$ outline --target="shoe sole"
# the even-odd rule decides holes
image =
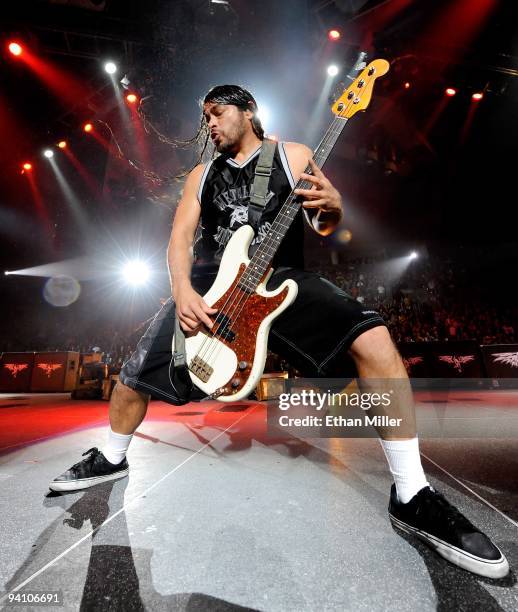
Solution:
[[[63,481],[52,481],[49,486],[50,489],[57,492],[79,490],[85,489],[109,481],[125,477],[129,472],[129,468],[107,475],[77,480]]]
[[[509,571],[509,566],[507,560],[500,550],[501,558],[496,560],[489,560],[481,558],[466,552],[426,532],[424,532],[405,523],[389,513],[390,520],[394,526],[409,534],[415,535],[421,540],[433,549],[442,557],[461,568],[482,576],[495,579],[505,577]]]

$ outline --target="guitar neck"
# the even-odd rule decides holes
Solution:
[[[251,259],[249,265],[240,280],[239,285],[243,290],[254,291],[270,266],[275,255],[302,204],[303,199],[294,193],[294,189],[310,189],[313,184],[309,181],[300,179],[297,183],[278,213],[267,234]],[[335,117],[314,152],[314,161],[319,168],[323,167],[347,122],[348,118]],[[305,174],[312,174],[309,163],[305,170]]]

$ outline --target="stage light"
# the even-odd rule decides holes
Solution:
[[[27,171],[33,170],[32,169],[32,164],[28,162],[27,162],[23,164],[23,169]]]
[[[44,156],[49,159],[53,157],[54,156],[54,152],[50,149],[45,149],[43,153]]]
[[[452,97],[456,95],[457,91],[456,89],[452,88],[448,88],[445,90],[445,94],[450,97]]]
[[[412,251],[409,256],[410,259],[412,260],[417,258],[418,256],[417,252],[416,251]]]
[[[124,266],[123,270],[123,274],[125,281],[134,286],[144,285],[149,278],[150,274],[148,266],[142,261],[138,260],[134,260],[129,262]]]
[[[126,96],[126,100],[131,104],[133,104],[137,102],[137,97],[135,94],[131,93]]]
[[[111,75],[115,73],[117,71],[117,67],[115,63],[111,61],[109,61],[105,63],[104,68],[107,73]]]
[[[92,131],[93,129],[93,125],[90,123],[86,123],[85,125],[84,123],[83,130],[87,133]]]
[[[268,123],[270,119],[270,113],[269,108],[262,104],[258,104],[258,110],[256,114],[264,128]]]
[[[409,89],[411,86],[410,82],[405,82],[404,84],[404,88],[407,89]]]
[[[327,72],[329,76],[333,77],[337,75],[339,71],[338,67],[335,65],[331,65],[327,67]]]
[[[352,237],[352,232],[348,229],[342,229],[336,234],[336,238],[340,243],[345,244],[349,243],[351,241]]]
[[[336,41],[340,39],[341,35],[339,31],[335,29],[333,29],[328,32],[328,39],[332,41]]]
[[[65,149],[67,146],[67,145],[66,141],[60,141],[57,146],[61,149]]]
[[[11,273],[8,271],[4,271],[4,275],[8,275]]]
[[[483,93],[479,92],[477,92],[472,95],[472,100],[476,101],[480,101],[483,97]]]
[[[20,56],[22,54],[23,50],[22,46],[19,43],[15,42],[11,42],[8,44],[8,48],[11,54],[16,56]]]

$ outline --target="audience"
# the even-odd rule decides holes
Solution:
[[[377,309],[385,319],[395,342],[407,342],[473,340],[481,344],[518,343],[518,307],[511,304],[502,305],[492,302],[476,283],[470,287],[465,267],[457,260],[428,257],[411,261],[371,257],[354,259],[341,264],[324,266],[320,263],[309,267],[334,283],[367,307]],[[36,304],[26,301],[12,313],[12,320],[16,321],[16,331],[7,320],[2,323],[0,351],[70,351],[89,352],[97,345],[104,354],[103,361],[109,365],[111,373],[118,372],[123,362],[129,357],[160,303],[148,304],[147,308],[123,314],[115,307],[101,309],[96,301],[96,293],[85,291],[77,302],[66,308],[54,308],[42,300]]]

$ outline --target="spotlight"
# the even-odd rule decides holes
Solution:
[[[43,153],[44,156],[49,159],[53,157],[54,156],[54,152],[50,149],[45,149]]]
[[[340,39],[341,38],[341,34],[338,30],[334,29],[333,29],[328,32],[328,39],[332,41],[336,41]]]
[[[412,251],[409,256],[410,259],[412,260],[417,258],[418,256],[417,252],[416,251]]]
[[[269,108],[262,104],[258,104],[258,110],[256,114],[260,121],[263,126],[263,127],[267,125],[270,119],[270,113]]]
[[[13,41],[8,44],[8,48],[11,54],[15,56],[19,56],[22,54],[23,50],[22,46],[18,43]]]
[[[63,140],[59,142],[57,146],[61,149],[65,149],[67,146],[67,145],[66,141]]]
[[[126,96],[126,100],[131,104],[132,104],[136,103],[137,99],[137,97],[135,94],[131,93],[130,93]]]
[[[149,279],[150,273],[148,266],[142,261],[138,260],[134,260],[128,262],[124,267],[122,272],[125,279],[127,283],[136,286],[143,285]]]
[[[4,271],[4,275],[8,275],[11,273],[8,271]]]
[[[338,67],[335,65],[331,65],[327,67],[327,72],[329,76],[333,77],[337,75],[339,71]]]
[[[343,229],[338,232],[336,236],[337,240],[341,243],[346,244],[350,242],[352,238],[352,232],[348,229]]]
[[[483,97],[483,93],[479,92],[477,92],[472,95],[472,100],[476,101],[480,101]]]
[[[22,166],[24,170],[28,171],[32,170],[32,164],[28,162],[24,163],[23,166]]]
[[[83,130],[86,132],[91,132],[93,129],[93,125],[90,123],[86,123],[85,125],[84,123]]]
[[[117,67],[115,63],[111,61],[109,61],[104,64],[104,68],[107,73],[111,75],[115,73],[117,71]]]
[[[456,95],[457,91],[456,89],[452,88],[448,88],[445,90],[445,94],[450,97],[452,97]]]
[[[409,89],[411,86],[410,82],[405,82],[404,84],[404,88],[407,89]]]

